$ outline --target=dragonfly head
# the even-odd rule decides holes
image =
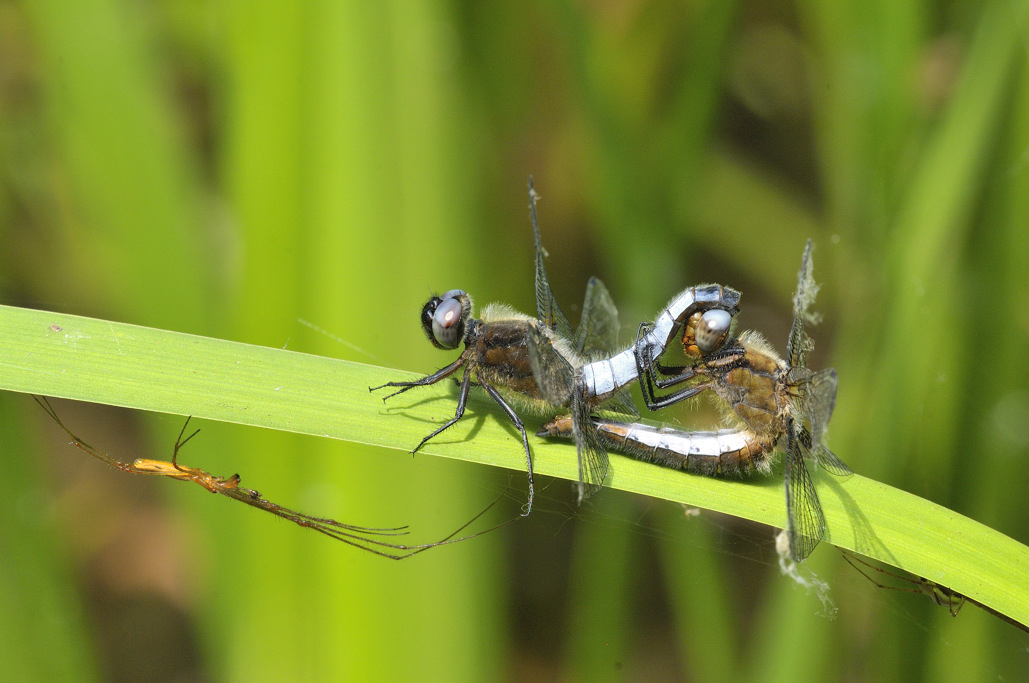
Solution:
[[[455,289],[446,292],[441,296],[433,295],[422,309],[421,318],[423,330],[431,343],[438,348],[446,350],[457,348],[464,338],[466,325],[472,309],[472,298],[462,290]]]
[[[721,309],[712,309],[702,312],[698,311],[691,315],[683,329],[683,346],[687,354],[696,357],[704,356],[720,348],[725,342],[728,337],[733,317],[728,311]]]

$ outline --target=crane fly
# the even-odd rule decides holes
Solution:
[[[124,462],[95,448],[73,433],[61,420],[47,398],[33,395],[34,399],[71,440],[72,445],[118,470],[135,474],[167,477],[176,480],[193,482],[211,493],[219,494],[272,514],[305,528],[313,530],[349,545],[389,559],[403,560],[431,548],[467,540],[496,529],[507,522],[471,535],[456,538],[454,537],[486,513],[496,502],[492,503],[465,524],[441,540],[425,544],[407,545],[393,542],[387,539],[408,535],[408,526],[379,528],[372,528],[342,523],[332,519],[311,516],[274,503],[264,498],[258,491],[241,486],[241,476],[220,477],[200,469],[183,465],[178,462],[179,453],[183,446],[199,433],[199,428],[186,436],[190,418],[186,420],[174,444],[171,461],[138,458],[130,462]]]
[[[1028,626],[952,589],[920,576],[904,576],[876,566],[841,548],[844,559],[858,572],[878,588],[924,595],[937,605],[947,608],[952,617],[956,617],[966,602],[977,606],[992,615],[1028,633]],[[879,583],[869,571],[904,582],[908,586],[898,586]]]

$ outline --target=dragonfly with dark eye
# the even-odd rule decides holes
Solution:
[[[523,514],[530,514],[533,497],[532,459],[524,424],[512,404],[538,414],[552,414],[561,407],[568,407],[575,419],[570,434],[574,436],[579,450],[579,501],[600,487],[608,472],[608,458],[589,416],[595,409],[633,418],[639,415],[624,387],[636,377],[633,347],[604,361],[590,362],[610,355],[617,342],[618,324],[617,312],[603,283],[592,277],[587,286],[580,324],[575,333],[553,295],[546,272],[536,213],[536,196],[530,180],[530,208],[535,244],[537,318],[533,318],[501,305],[488,305],[477,319],[471,317],[472,298],[463,290],[452,290],[430,299],[422,309],[422,327],[434,347],[450,350],[464,343],[464,350],[453,363],[419,380],[388,383],[371,389],[399,388],[383,400],[417,387],[433,384],[463,370],[455,416],[421,440],[414,452],[462,418],[472,383],[479,384],[504,411],[520,431],[528,469],[529,495]],[[692,288],[675,300],[692,313],[694,309],[720,307],[734,315],[740,294],[714,285],[712,289]],[[597,376],[606,370],[611,383],[587,385],[586,377]]]
[[[593,419],[604,445],[655,464],[710,476],[738,475],[758,471],[769,474],[771,457],[777,444],[785,451],[786,529],[790,558],[799,562],[808,556],[824,535],[825,520],[805,459],[810,457],[837,476],[849,476],[852,470],[820,442],[835,404],[838,377],[833,369],[814,371],[806,366],[806,355],[813,345],[802,327],[811,316],[807,310],[817,290],[811,275],[811,241],[805,249],[793,302],[794,318],[787,346],[787,357],[784,361],[755,332],[727,338],[719,347],[702,352],[691,343],[689,325],[684,336],[684,352],[696,362],[682,367],[666,367],[653,357],[645,345],[637,344],[641,387],[647,406],[656,409],[687,399],[709,388],[743,424],[741,428],[716,431],[689,431],[646,424]],[[539,436],[571,436],[571,417],[566,415],[543,426]],[[657,390],[679,386],[685,385],[662,397]],[[642,326],[638,338],[645,339],[651,326]],[[694,332],[694,340],[707,334]]]
[[[199,429],[185,436],[189,421],[188,417],[175,443],[171,461],[138,458],[129,463],[122,461],[93,447],[74,434],[63,422],[45,397],[33,396],[35,400],[71,440],[71,444],[92,456],[121,471],[143,475],[162,476],[182,481],[190,481],[213,493],[220,494],[318,532],[349,545],[389,559],[405,559],[431,548],[467,540],[491,531],[496,527],[459,538],[454,537],[487,512],[496,501],[448,536],[436,542],[412,545],[399,544],[385,539],[408,535],[407,527],[371,528],[342,523],[332,519],[315,517],[281,506],[263,498],[259,492],[242,486],[240,476],[220,477],[199,469],[179,464],[178,455],[181,448],[197,434]]]
[[[868,563],[854,554],[841,549],[844,559],[856,570],[878,588],[924,595],[939,606],[947,608],[952,617],[956,617],[966,601],[976,606],[1023,631],[1029,632],[1029,626],[1018,621],[954,590],[920,576],[903,576]],[[898,586],[879,583],[869,571],[893,578],[909,585],[907,586]]]

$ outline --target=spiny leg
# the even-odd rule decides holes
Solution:
[[[443,425],[422,439],[420,443],[413,449],[412,455],[418,451],[423,445],[433,438],[453,425],[462,418],[465,411],[466,404],[471,382],[471,373],[466,369],[461,385],[455,416]]]
[[[484,383],[482,385],[488,394],[498,403],[515,425],[520,432],[522,437],[524,450],[526,455],[528,478],[528,500],[522,511],[521,516],[527,516],[531,513],[534,495],[534,483],[532,458],[524,426],[520,418],[494,387]]]
[[[637,375],[645,404],[649,407],[656,398],[654,389],[651,366],[654,360],[642,341],[645,336],[649,334],[654,325],[644,322],[639,325],[634,349],[634,353],[637,369]]]
[[[657,396],[657,388],[665,389],[694,378],[697,373],[693,367],[665,367],[657,360],[651,357],[649,349],[642,342],[643,337],[647,335],[652,327],[647,323],[642,323],[638,330],[635,354],[638,377],[644,402],[650,410],[657,410],[687,399],[710,387],[710,384],[698,385],[681,390],[665,396]],[[657,377],[656,372],[675,376],[670,379],[663,380]]]
[[[713,383],[707,382],[690,386],[663,396],[658,396],[655,387],[665,389],[693,379],[702,374],[693,367],[685,366],[668,367],[662,366],[656,360],[650,362],[647,366],[646,372],[639,373],[641,390],[645,403],[650,410],[656,410],[667,407],[695,396],[712,387]],[[672,379],[660,380],[656,378],[655,370],[667,374],[676,374]]]
[[[673,405],[697,395],[712,387],[712,383],[703,383],[691,386],[659,398],[658,400],[652,401],[647,403],[649,409],[656,410]]]
[[[374,387],[369,387],[370,392],[389,387],[402,387],[398,390],[382,398],[384,402],[392,397],[405,392],[415,387],[431,385],[449,376],[458,370],[464,363],[464,357],[459,357],[455,362],[433,373],[418,380],[408,381],[393,381]]]
[[[671,387],[693,378],[697,373],[694,366],[663,366],[658,358],[651,357],[650,349],[641,344],[641,339],[649,333],[653,326],[648,323],[642,323],[639,328],[637,336],[636,347],[637,371],[640,376],[646,374],[655,387],[663,389]],[[671,379],[659,379],[654,372],[658,372]]]
[[[651,370],[658,372],[670,379],[659,379],[651,372],[655,386],[662,389],[671,387],[694,378],[698,374],[694,366],[665,366],[661,364],[659,360],[654,360],[650,365]]]

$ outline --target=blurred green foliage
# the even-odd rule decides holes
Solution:
[[[155,2],[0,2],[0,280],[4,301],[424,371],[444,365],[418,332],[416,315],[428,292],[456,287],[532,311],[532,255],[524,180],[534,173],[554,290],[570,310],[591,273],[604,277],[621,309],[626,338],[684,285],[715,280],[744,291],[743,321],[783,348],[797,263],[806,237],[816,239],[815,276],[823,285],[814,367],[834,365],[842,378],[830,444],[856,471],[953,508],[1025,543],[1029,406],[1029,229],[1029,17],[1024,2],[873,2],[379,3]],[[956,618],[922,598],[876,590],[824,546],[807,563],[832,584],[839,613],[829,621],[815,598],[776,575],[768,532],[607,491],[576,514],[564,482],[552,484],[532,518],[498,533],[397,564],[355,552],[188,489],[111,473],[55,440],[44,460],[43,417],[21,396],[0,403],[5,468],[0,506],[1,654],[12,680],[194,677],[259,680],[558,678],[1026,679],[1027,636],[969,606]],[[508,479],[444,460],[213,424],[193,448],[208,470],[240,472],[277,501],[362,524],[448,526]],[[122,456],[164,457],[179,425],[164,419],[140,435],[127,416],[90,410],[67,416],[90,441]],[[316,333],[300,319],[334,332],[344,345]]]

